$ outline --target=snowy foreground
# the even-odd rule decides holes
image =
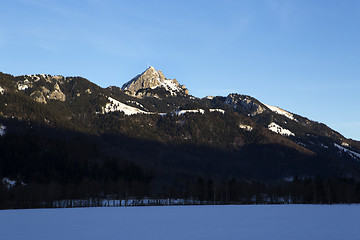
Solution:
[[[360,205],[282,205],[270,206],[250,205],[252,206],[202,206],[138,207],[58,209],[18,210],[0,210],[0,239],[8,240],[17,239],[25,240],[82,239],[101,239],[105,240],[120,239],[158,239],[179,239],[183,240],[194,239],[274,239],[279,240],[302,239],[344,239],[348,240],[359,239],[360,233],[358,222],[360,215]]]

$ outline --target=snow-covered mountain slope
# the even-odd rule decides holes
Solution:
[[[272,111],[276,113],[284,116],[290,119],[298,122],[297,118],[296,120],[293,114],[278,107],[273,106],[265,104],[263,104],[267,107]]]
[[[219,112],[223,114],[225,113],[225,110],[221,109],[209,109],[210,112]]]
[[[360,162],[360,153],[355,152],[344,147],[338,144],[334,143],[334,146],[339,149],[339,150],[344,152],[348,154],[352,157],[359,160]]]
[[[268,127],[269,130],[284,136],[294,136],[296,135],[289,130],[282,127],[274,122],[273,122],[269,124]]]
[[[139,109],[125,104],[111,97],[108,97],[109,103],[108,102],[104,108],[103,106],[102,112],[103,114],[111,112],[119,111],[124,113],[125,115],[144,114],[150,114],[150,113]]]
[[[202,109],[198,109],[194,110],[181,110],[174,112],[178,115],[183,115],[187,113],[199,113],[203,114],[206,112]]]
[[[313,150],[318,149],[319,146],[331,145],[336,142],[344,141],[345,138],[339,133],[333,130],[324,124],[313,121],[306,118],[289,112],[283,109],[263,103],[252,97],[246,95],[234,94],[230,94],[226,97],[218,97],[204,98],[205,101],[215,104],[214,106],[226,109],[225,105],[234,111],[244,116],[244,115],[250,118],[258,124],[278,134],[290,139],[297,144]],[[348,141],[353,148],[360,149],[360,143]],[[288,118],[291,121],[287,121]]]
[[[141,74],[138,75],[128,82],[122,86],[122,90],[123,90],[133,96],[142,97],[147,95],[143,92],[137,92],[140,90],[162,88],[169,92],[171,96],[176,96],[179,94],[189,95],[188,91],[185,86],[178,83],[176,79],[167,79],[160,70],[156,71],[154,67],[150,67]]]

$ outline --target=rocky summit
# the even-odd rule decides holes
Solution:
[[[189,95],[188,89],[184,85],[180,85],[176,79],[169,79],[165,78],[164,74],[159,70],[155,70],[155,68],[151,66],[142,73],[138,75],[128,82],[123,85],[122,88],[126,93],[132,96],[138,97],[149,96],[157,96],[151,93],[154,89],[158,88],[162,88],[169,92],[171,96],[177,96],[178,94],[185,95]]]

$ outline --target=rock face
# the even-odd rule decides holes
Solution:
[[[61,90],[58,84],[59,83],[55,83],[54,87],[54,91],[50,94],[48,98],[50,99],[57,100],[64,102],[66,100],[66,96],[65,95]]]
[[[266,109],[261,103],[249,96],[236,94],[229,94],[224,102],[234,108],[242,107],[241,108],[249,112],[250,115],[253,116],[260,114],[266,110]]]
[[[50,90],[42,86],[41,86],[39,91],[34,91],[34,92],[30,94],[30,98],[31,97],[37,102],[46,104],[47,103],[46,98],[45,96],[49,96],[47,95],[50,94]]]
[[[47,104],[47,100],[55,100],[63,102],[67,101],[66,100],[66,95],[61,91],[60,85],[64,84],[64,76],[56,76],[41,74],[37,75],[32,75],[20,76],[21,80],[17,82],[17,89],[20,91],[27,91],[31,98],[35,101],[40,103]]]
[[[184,85],[180,85],[176,79],[167,79],[160,70],[156,71],[154,67],[150,67],[141,74],[138,75],[128,82],[123,85],[122,88],[127,94],[138,97],[146,96],[150,96],[152,95],[143,90],[150,90],[158,88],[163,88],[171,94],[171,96],[177,96],[178,94],[189,95],[188,89]],[[141,93],[138,91],[142,89]]]

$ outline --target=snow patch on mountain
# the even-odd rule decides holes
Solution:
[[[0,136],[4,136],[6,132],[6,126],[5,126],[1,124],[0,125]]]
[[[26,77],[30,78],[33,82],[37,82],[40,81],[40,76],[38,75],[26,75]]]
[[[269,124],[268,127],[269,130],[284,136],[294,136],[296,135],[289,130],[282,127],[274,122],[273,122]]]
[[[135,104],[140,107],[144,109],[146,108],[140,103],[132,100],[127,100],[127,103],[130,103]]]
[[[176,96],[179,91],[178,85],[172,80],[170,79],[165,79],[162,81],[161,82],[159,77],[158,79],[159,85],[154,87],[152,87],[152,89],[159,88],[157,87],[162,87],[166,89],[166,91],[171,92],[169,93],[173,96]]]
[[[203,114],[206,112],[202,109],[199,109],[195,110],[180,110],[175,112],[176,115],[184,115],[186,113],[199,113]]]
[[[328,149],[330,147],[321,143],[320,146],[326,149]]]
[[[150,113],[139,109],[125,104],[113,98],[109,97],[108,96],[108,101],[109,99],[110,103],[107,103],[105,107],[103,107],[102,112],[103,114],[111,112],[119,111],[124,112],[125,115],[144,114],[150,114]]]
[[[210,112],[219,112],[223,114],[225,113],[225,110],[221,109],[209,109]]]
[[[17,86],[18,90],[23,91],[24,91],[29,88],[31,87],[30,81],[26,79],[23,81],[21,81],[17,83]]]
[[[24,80],[19,82],[27,82],[31,84],[30,88],[31,86],[32,88],[32,84],[40,81],[41,80],[45,80],[45,82],[50,83],[56,83],[63,84],[65,79],[65,77],[60,75],[41,74],[40,74],[35,74],[37,75],[27,75],[21,76],[25,79]]]
[[[5,92],[5,89],[0,86],[0,93],[2,96]]]
[[[307,147],[307,145],[303,143],[298,141],[294,141],[295,143],[304,147]]]
[[[243,124],[239,124],[239,128],[240,128],[246,131],[252,131],[253,129],[253,127],[249,125]]]
[[[263,104],[267,107],[272,111],[276,113],[284,116],[288,118],[297,122],[298,122],[297,118],[296,120],[293,114],[282,109],[278,107],[273,106],[265,104]]]
[[[15,186],[16,185],[16,181],[14,180],[12,180],[8,178],[3,178],[2,181],[3,184],[6,185],[7,188],[9,189]]]
[[[347,153],[352,157],[356,159],[360,160],[360,153],[358,153],[343,147],[341,145],[334,143],[334,146],[340,150]]]

